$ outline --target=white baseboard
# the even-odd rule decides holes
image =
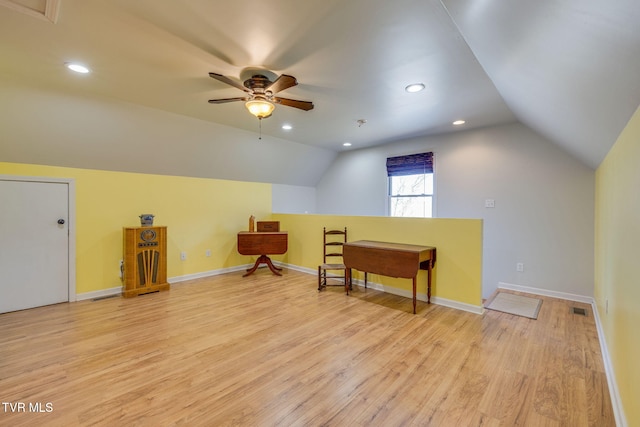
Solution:
[[[622,427],[626,427],[627,424],[612,364],[609,354],[597,306],[593,297],[584,296],[561,292],[506,283],[500,281],[497,289],[507,289],[539,295],[579,302],[590,304],[593,312],[600,346],[611,399],[612,407],[617,426]]]
[[[186,281],[206,277],[224,274],[232,272],[241,271],[251,267],[253,265],[251,264],[250,264],[214,270],[198,273],[181,276],[172,277],[167,280],[169,284],[175,284]],[[116,287],[100,290],[76,294],[76,300],[79,301],[107,297],[121,294],[123,290],[122,286]]]
[[[519,285],[511,284],[503,282],[498,282],[498,288],[506,289],[523,292],[530,293],[538,295],[545,296],[590,304],[593,304],[594,300],[592,297],[550,290]]]
[[[622,404],[614,372],[613,367],[604,336],[604,331],[603,331],[597,306],[594,301],[591,305],[594,315],[605,370],[610,393],[612,401],[612,405],[617,426],[622,427],[627,427],[627,423]]]
[[[310,268],[293,265],[280,262],[274,262],[274,264],[280,267],[283,267],[296,271],[312,275],[317,275],[318,273],[317,269],[312,269]]]
[[[121,294],[124,287],[121,286],[116,287],[95,291],[88,292],[76,294],[76,301],[87,300],[99,298],[103,298]]]
[[[207,277],[225,274],[228,273],[242,271],[252,267],[254,264],[246,264],[232,267],[213,270],[203,272],[168,278],[168,282],[171,284],[174,284],[186,281]]]

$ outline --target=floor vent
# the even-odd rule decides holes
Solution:
[[[586,316],[587,316],[587,312],[585,308],[572,307],[571,310],[572,313],[577,315]]]
[[[93,298],[92,301],[97,301],[116,297],[121,295],[119,294],[112,294],[114,295],[109,295]]]

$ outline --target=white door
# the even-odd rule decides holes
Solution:
[[[69,187],[68,183],[0,180],[0,313],[69,301]]]

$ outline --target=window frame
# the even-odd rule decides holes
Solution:
[[[436,218],[436,196],[437,190],[436,181],[435,153],[431,151],[422,153],[387,158],[387,195],[386,212],[387,216],[401,218],[405,216],[396,216],[392,215],[392,204],[394,199],[403,198],[420,198],[424,199],[431,197],[431,216],[406,216],[414,218]],[[418,194],[392,194],[392,180],[394,176],[428,175],[427,174],[431,175],[432,181],[432,191],[430,194],[426,193]],[[411,173],[419,170],[422,166],[422,172],[415,173]],[[421,166],[419,163],[424,161],[425,165]]]

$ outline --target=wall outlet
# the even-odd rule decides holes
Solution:
[[[486,199],[485,202],[485,208],[494,208],[495,206],[495,200],[493,199]]]
[[[524,272],[524,263],[520,262],[516,264],[516,271],[519,272]]]
[[[211,250],[209,249],[208,248],[205,252],[206,257],[210,257],[211,255]]]
[[[187,259],[187,255],[186,252],[181,252],[180,255],[181,260],[184,261]]]

